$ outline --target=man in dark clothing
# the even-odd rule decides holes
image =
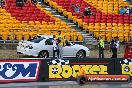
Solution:
[[[132,14],[132,8],[130,8],[129,11],[130,14]]]
[[[94,15],[92,12],[90,7],[88,5],[85,9],[84,14],[84,16],[87,16]]]
[[[111,58],[117,58],[117,42],[116,38],[117,37],[113,38],[110,44],[112,53],[113,53]]]
[[[3,0],[1,0],[0,4],[3,10],[4,4],[5,6],[5,1]]]
[[[21,10],[24,5],[24,1],[22,0],[16,0],[16,5],[17,7],[21,7]]]
[[[38,1],[36,0],[31,0],[32,2],[32,4],[36,5]]]

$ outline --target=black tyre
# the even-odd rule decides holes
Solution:
[[[48,58],[49,57],[49,53],[46,51],[41,51],[38,56],[40,58]]]
[[[86,55],[85,51],[81,50],[77,52],[76,57],[79,58],[85,58],[86,56]]]
[[[81,85],[85,84],[87,80],[86,79],[84,76],[80,76],[77,78],[77,82],[80,86]]]

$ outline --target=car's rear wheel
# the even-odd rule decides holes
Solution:
[[[81,50],[77,52],[76,57],[79,58],[85,58],[86,56],[86,55],[85,51]]]
[[[38,57],[43,58],[48,58],[49,57],[49,53],[46,51],[41,51],[38,56]]]

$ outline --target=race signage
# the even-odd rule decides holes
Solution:
[[[20,81],[36,81],[38,77],[39,69],[40,65],[40,61],[38,60],[6,60],[8,61],[3,60],[1,61],[0,62],[0,82],[5,82]]]
[[[130,76],[128,75],[87,75],[86,78],[88,82],[129,82],[130,80]]]
[[[79,72],[81,66],[81,68],[85,70],[86,75],[106,75],[113,74],[113,70],[111,70],[113,67],[113,63],[106,61],[101,61],[96,59],[95,61],[93,60],[74,60],[76,59],[72,60],[64,60],[66,59],[62,60],[57,59],[55,60],[54,60],[47,62],[49,67],[49,80],[75,80]]]
[[[125,74],[126,74],[130,75],[132,78],[132,59],[122,59],[124,60],[120,60],[120,63],[123,76]]]

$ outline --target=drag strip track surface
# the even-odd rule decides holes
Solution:
[[[77,82],[69,81],[65,81],[61,82],[63,81],[59,81],[57,82],[39,82],[25,83],[14,83],[4,84],[0,84],[0,88],[132,88],[132,83],[127,84],[129,83],[88,83],[85,85],[81,86],[76,83]]]

